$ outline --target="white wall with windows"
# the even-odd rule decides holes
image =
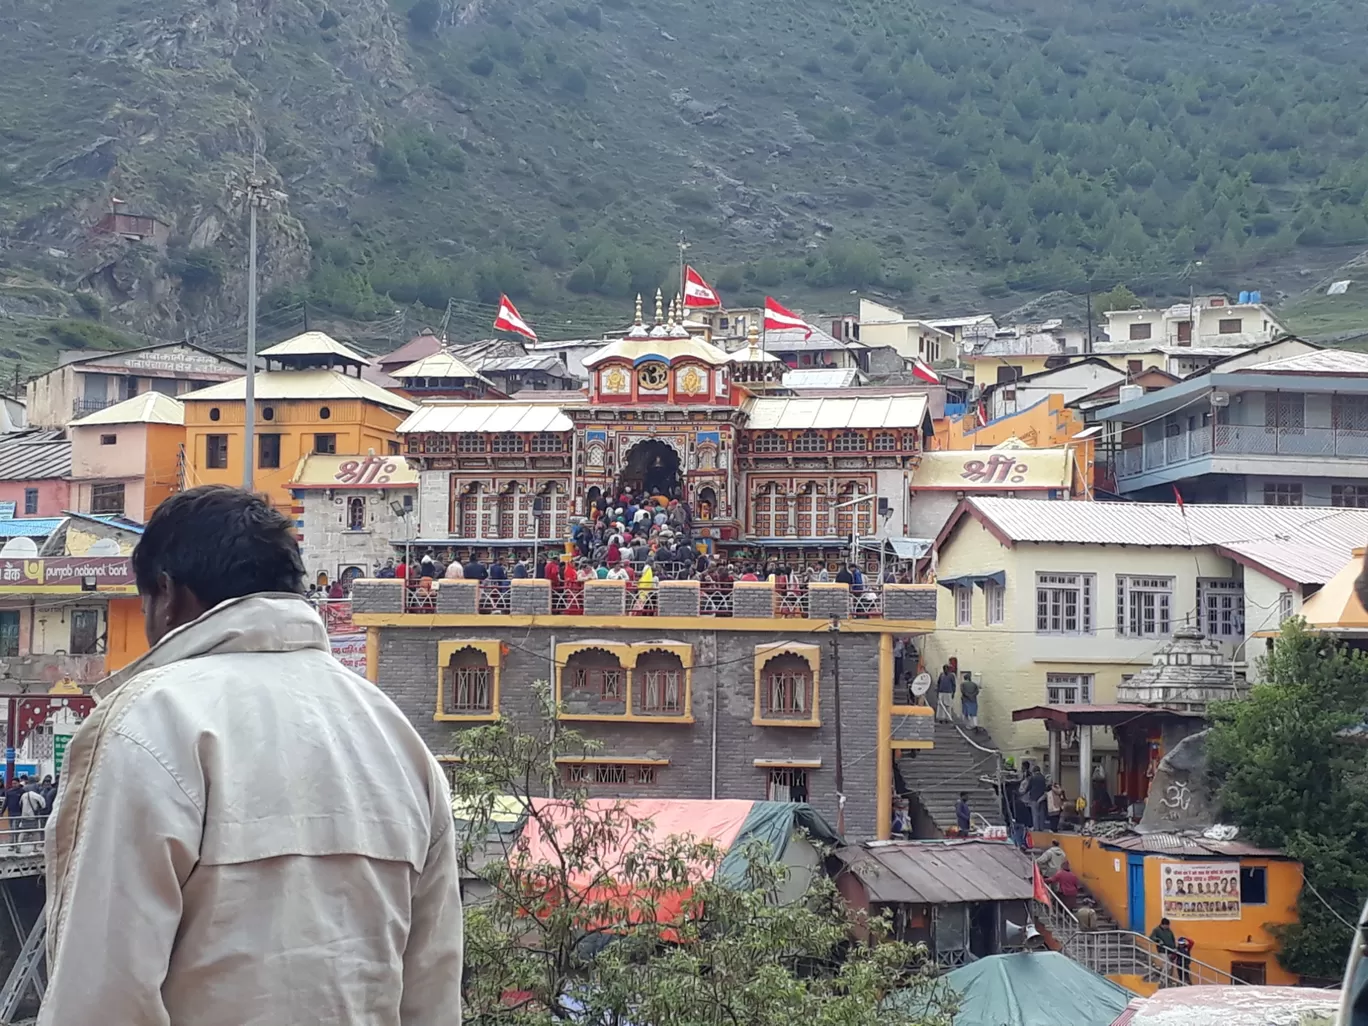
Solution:
[[[1211,549],[1142,544],[1021,544],[1006,546],[973,517],[966,517],[937,553],[937,575],[943,581],[976,580],[971,587],[950,587],[939,605],[937,629],[926,641],[925,664],[935,669],[954,657],[981,682],[980,720],[1005,753],[1040,754],[1047,737],[1039,721],[1012,722],[1012,711],[1041,704],[1113,703],[1120,680],[1150,665],[1157,649],[1168,642],[1176,628],[1194,622],[1218,641],[1232,658],[1243,659],[1247,636],[1259,628],[1266,612],[1252,603],[1277,604],[1285,588],[1259,575],[1256,596],[1246,595],[1246,583],[1257,575]],[[1115,747],[1107,732],[1098,731],[1094,740],[1099,749]]]

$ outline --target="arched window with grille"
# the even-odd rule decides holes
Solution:
[[[499,536],[505,538],[533,538],[533,526],[531,518],[532,497],[521,483],[513,482],[499,495]]]
[[[839,452],[864,452],[867,447],[867,440],[864,432],[848,429],[835,434],[833,449]]]
[[[827,438],[820,432],[810,429],[802,432],[794,438],[794,451],[804,453],[823,452],[827,450]]]
[[[365,499],[360,496],[352,496],[347,499],[347,529],[353,531],[364,530],[366,525]]]
[[[880,431],[873,434],[873,450],[877,452],[887,452],[896,451],[898,447],[897,436],[895,432],[889,431]]]
[[[801,655],[785,652],[773,656],[764,663],[760,676],[761,717],[769,719],[794,719],[805,720],[814,718],[812,667]]]
[[[788,447],[787,439],[777,432],[767,431],[755,435],[752,442],[752,451],[756,453],[781,453],[787,451]]]

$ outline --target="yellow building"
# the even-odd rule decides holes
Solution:
[[[346,455],[395,455],[399,454],[398,424],[417,407],[411,401],[361,377],[368,358],[320,332],[308,332],[262,351],[267,368],[255,375],[255,425],[254,484],[280,511],[288,513],[292,505],[290,482],[300,458],[311,453]],[[185,405],[186,451],[190,483],[242,484],[245,377],[180,396]]]

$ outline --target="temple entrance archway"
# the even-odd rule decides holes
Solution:
[[[634,445],[627,453],[622,475],[622,486],[631,488],[635,495],[662,495],[670,499],[682,498],[681,462],[679,455],[671,445],[658,439],[647,439]]]

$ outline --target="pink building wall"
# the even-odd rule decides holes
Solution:
[[[15,517],[35,516],[44,517],[61,516],[63,509],[70,509],[70,483],[64,480],[50,479],[32,481],[8,480],[0,482],[0,502],[11,501],[15,503]],[[36,488],[38,492],[38,508],[36,512],[26,512],[25,503],[25,492],[27,488]]]

